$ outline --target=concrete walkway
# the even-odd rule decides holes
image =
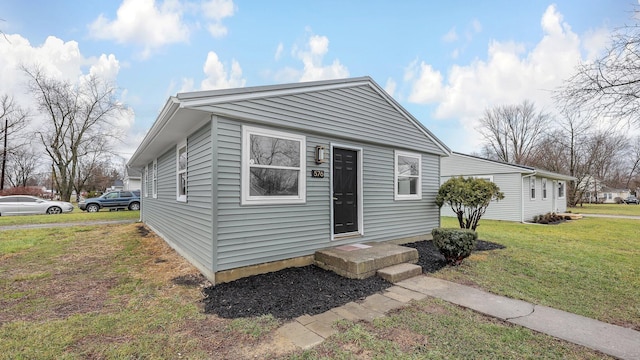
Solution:
[[[376,318],[384,316],[390,310],[404,306],[412,300],[419,300],[431,296],[474,310],[487,315],[602,352],[621,359],[640,359],[640,332],[631,329],[605,323],[578,315],[496,295],[475,288],[421,275],[399,282],[382,293],[369,296],[361,303],[351,302],[342,306],[314,316],[304,315],[282,326],[278,331],[279,335],[283,336],[300,348],[307,349],[319,344],[326,338],[337,332],[332,326],[335,321],[343,319],[371,321]]]

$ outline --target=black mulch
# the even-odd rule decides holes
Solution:
[[[235,281],[205,288],[203,290],[205,296],[203,300],[205,311],[226,318],[250,317],[271,314],[276,318],[287,320],[306,314],[312,315],[319,314],[352,301],[358,301],[393,285],[377,276],[362,280],[349,279],[311,265],[298,268],[289,268],[275,272],[239,279]],[[418,249],[419,259],[417,264],[423,267],[423,272],[428,273],[434,272],[446,266],[445,259],[437,250],[431,241],[422,241],[403,245]],[[475,251],[482,251],[505,248],[502,245],[479,240]]]

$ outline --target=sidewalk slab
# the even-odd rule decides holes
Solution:
[[[383,294],[388,297],[404,303],[408,303],[412,300],[420,300],[425,299],[427,295],[411,290],[404,288],[400,286],[393,286],[386,289]]]
[[[381,294],[374,294],[367,297],[363,302],[359,303],[364,307],[380,313],[386,313],[391,310],[401,307],[405,306],[405,304],[401,302]]]
[[[589,318],[543,306],[536,305],[533,313],[527,316],[507,320],[509,322],[574,343],[623,359],[640,359],[640,332],[630,329],[602,322]]]
[[[355,321],[361,320],[370,321],[370,322],[377,318],[385,316],[385,314],[365,307],[357,303],[353,302],[348,303],[332,310],[334,312],[340,316],[348,320]]]
[[[310,317],[314,320],[312,322],[305,324],[306,328],[326,339],[328,337],[338,332],[333,326],[336,321],[344,319],[343,317],[330,310],[329,311]]]
[[[315,333],[308,329],[303,325],[296,321],[285,324],[277,330],[277,334],[284,337],[290,341],[295,345],[303,349],[309,349],[323,342],[324,338]]]
[[[484,314],[504,320],[525,316],[532,313],[534,309],[533,305],[526,302],[495,295],[478,289],[427,276],[419,276],[397,283],[396,285],[427,295],[438,298],[464,307],[469,308]]]

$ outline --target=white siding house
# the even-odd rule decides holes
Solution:
[[[435,203],[440,177],[440,159],[451,152],[435,136],[368,77],[177,94],[169,100],[127,165],[142,173],[142,221],[197,267],[213,282],[226,281],[236,269],[264,268],[265,264],[284,264],[291,259],[307,259],[317,250],[333,246],[365,242],[417,240],[439,225],[439,210]]]
[[[469,155],[453,152],[450,156],[442,159],[441,166],[441,183],[455,176],[484,178],[495,183],[505,195],[505,199],[498,201],[493,201],[489,206],[483,218],[488,219],[523,222],[532,220],[534,216],[552,212],[566,212],[566,182],[574,179],[573,177],[524,166],[500,162]],[[456,216],[450,208],[445,204],[441,210],[443,216]]]

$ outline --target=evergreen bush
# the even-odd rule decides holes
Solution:
[[[464,258],[467,258],[475,248],[477,239],[477,233],[474,231],[469,229],[451,228],[434,228],[432,231],[433,240],[434,244],[439,251],[445,258],[448,264],[454,266],[460,264]]]

